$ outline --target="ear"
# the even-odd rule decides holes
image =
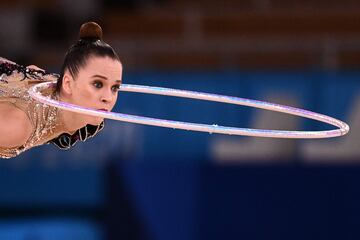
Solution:
[[[72,82],[74,81],[71,75],[67,72],[65,72],[63,77],[62,84],[62,89],[66,94],[71,95],[72,93]]]

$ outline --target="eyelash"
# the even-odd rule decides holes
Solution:
[[[93,84],[94,87],[98,89],[100,89],[103,85],[104,84],[100,81],[95,81]],[[120,88],[120,85],[114,85],[112,88],[114,92],[118,92]],[[100,85],[102,86],[99,86]]]

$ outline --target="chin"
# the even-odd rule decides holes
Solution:
[[[94,125],[100,125],[101,122],[103,122],[104,118],[98,117],[94,117],[90,119],[89,120],[87,123],[87,124]]]

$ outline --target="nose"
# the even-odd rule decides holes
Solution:
[[[113,100],[113,94],[109,91],[104,91],[101,96],[101,102],[106,103],[111,103]]]

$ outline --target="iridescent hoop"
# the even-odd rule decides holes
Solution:
[[[41,90],[48,88],[54,83],[48,82],[38,84],[29,89],[30,96],[44,104],[70,111],[95,116],[121,121],[154,126],[203,132],[236,135],[261,137],[282,138],[325,138],[336,137],[344,135],[349,131],[349,127],[346,123],[331,117],[317,113],[301,109],[272,103],[229,96],[182,90],[138,85],[122,84],[120,91],[133,92],[171,96],[211,101],[252,107],[290,114],[316,120],[338,127],[338,129],[323,131],[294,131],[272,130],[241,128],[213,125],[166,120],[126,114],[96,110],[67,103],[60,102],[40,94]]]

